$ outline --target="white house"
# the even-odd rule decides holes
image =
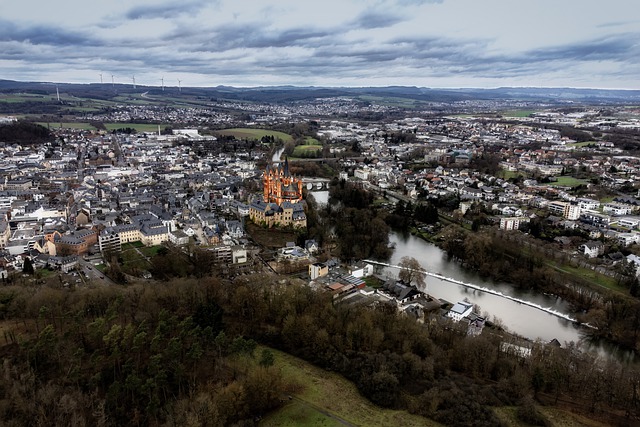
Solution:
[[[586,257],[590,258],[594,258],[600,256],[604,251],[604,243],[597,241],[591,241],[579,246],[579,249],[583,250]]]
[[[468,316],[472,312],[473,308],[472,304],[464,302],[458,302],[453,306],[447,314],[447,318],[448,317],[457,322]]]

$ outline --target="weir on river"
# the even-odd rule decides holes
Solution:
[[[439,274],[421,270],[415,270],[428,276],[476,290],[494,295],[522,304],[532,307],[555,316],[572,322],[579,323],[577,320],[565,314],[551,308],[542,306],[538,304],[508,295],[498,291],[484,287],[447,277]],[[391,268],[403,269],[407,267],[370,260],[364,260],[364,262]],[[587,323],[585,326],[589,326]]]

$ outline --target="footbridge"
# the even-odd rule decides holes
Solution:
[[[470,283],[464,282],[435,273],[424,270],[420,270],[410,269],[410,270],[424,273],[427,276],[431,277],[459,285],[482,292],[490,294],[522,304],[542,311],[557,317],[576,323],[581,324],[574,318],[551,308],[542,306],[538,304],[505,294],[499,291],[480,286]],[[364,262],[374,265],[377,265],[390,268],[402,269],[406,269],[406,267],[370,260],[364,260]],[[588,327],[594,328],[588,324],[582,324]]]

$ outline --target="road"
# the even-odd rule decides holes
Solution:
[[[90,262],[80,257],[79,258],[78,265],[79,269],[83,272],[85,276],[84,280],[85,284],[108,285],[116,285],[116,283],[114,282],[100,271],[95,268]]]

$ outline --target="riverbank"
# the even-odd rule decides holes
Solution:
[[[587,347],[607,348],[606,352],[615,354],[625,360],[635,360],[638,355],[636,340],[626,331],[633,331],[632,327],[627,329],[619,329],[617,334],[610,333],[612,325],[609,318],[603,318],[603,312],[616,308],[609,301],[621,304],[628,313],[636,313],[637,301],[627,295],[621,295],[604,287],[597,287],[587,283],[579,277],[574,277],[550,268],[539,253],[535,253],[535,262],[528,265],[529,269],[523,271],[517,264],[515,256],[508,253],[500,253],[498,261],[494,261],[495,268],[485,268],[483,272],[474,266],[472,261],[463,256],[451,257],[448,253],[447,241],[438,237],[442,234],[434,233],[428,234],[414,228],[411,235],[428,245],[432,245],[442,251],[449,260],[482,280],[497,281],[503,284],[501,292],[528,301],[534,296],[547,298],[542,302],[536,301],[533,305],[540,306],[544,309],[557,310],[552,305],[554,300],[562,303],[561,313],[583,326],[574,341],[586,343]],[[506,242],[505,248],[519,251],[518,256],[526,261],[527,254],[522,244],[518,245],[513,242]],[[498,244],[490,239],[491,247],[486,252],[485,256],[496,255]],[[504,285],[511,287],[511,290],[504,291]],[[510,264],[508,269],[503,268],[503,264]],[[480,239],[475,232],[472,238]],[[625,321],[618,315],[619,323]],[[511,321],[505,321],[506,326],[510,326]],[[534,338],[530,335],[517,332],[523,335]],[[457,254],[464,255],[462,250]],[[525,296],[513,295],[520,293]]]

